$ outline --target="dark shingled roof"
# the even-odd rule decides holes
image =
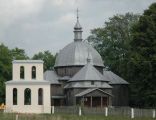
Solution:
[[[98,90],[104,93],[105,94],[110,95],[108,96],[112,96],[112,95],[98,88],[89,88],[91,89],[87,89],[75,95],[76,97],[80,97],[85,95],[93,91]]]
[[[58,77],[56,73],[53,71],[47,70],[44,74],[44,79],[51,82],[51,84],[60,84],[58,81]]]
[[[84,82],[71,82],[65,85],[64,87],[65,89],[70,88],[106,88],[104,89],[108,88],[110,89],[113,87],[111,86],[107,83],[105,82],[101,83],[101,82],[98,84],[90,85],[92,84],[87,84],[85,80]],[[86,84],[85,85],[85,83],[86,83]]]
[[[79,70],[81,71],[77,71],[79,72],[75,74],[69,81],[83,81],[90,80],[93,81],[91,80],[96,81],[94,80],[99,81],[108,81],[108,79],[99,72],[94,66],[89,63],[91,62],[87,63],[82,69]]]
[[[92,60],[92,64],[96,66],[102,66],[102,67],[104,66],[103,63],[102,59],[99,53],[90,45],[85,42],[81,41],[83,42],[78,41],[80,42],[73,42],[64,47],[59,53],[56,58],[55,65],[55,67],[66,66],[73,66],[86,65],[87,63],[88,53],[88,51],[90,55]]]
[[[113,72],[104,70],[103,75],[103,76],[109,80],[110,81],[109,84],[130,84],[122,78],[117,75],[114,73]]]

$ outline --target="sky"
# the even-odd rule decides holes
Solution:
[[[54,54],[58,52],[61,49],[68,44],[73,41],[74,34],[73,33],[73,28],[76,22],[76,9],[79,8],[79,15],[80,23],[83,28],[83,39],[86,39],[90,34],[90,30],[95,28],[102,27],[107,20],[111,17],[116,14],[124,14],[128,12],[139,13],[137,14],[142,14],[144,10],[148,8],[151,3],[156,2],[156,0],[0,0],[0,43],[3,43],[11,49],[17,47],[25,50],[26,54],[31,57],[35,54],[39,52],[44,52],[42,51],[48,50]]]

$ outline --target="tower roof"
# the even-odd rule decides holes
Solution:
[[[117,75],[114,73],[113,72],[104,70],[103,72],[103,76],[105,76],[110,82],[110,84],[130,84],[122,78]]]
[[[55,65],[55,67],[72,66],[82,66],[87,64],[86,58],[87,60],[88,56],[88,51],[91,59],[92,59],[91,64],[95,66],[99,66],[103,67],[104,65],[103,66],[103,61],[100,55],[92,46],[87,43],[82,41],[83,42],[73,42],[64,47],[58,54],[56,58]]]
[[[78,14],[79,10],[77,8],[77,21],[74,27],[75,30],[79,30],[77,29],[81,30],[82,28],[79,22],[79,12]]]
[[[74,31],[81,30],[82,28],[79,22],[79,21],[78,19],[74,27]]]
[[[107,81],[108,82],[107,78],[106,78],[94,67],[93,66],[92,64],[91,66],[91,62],[88,62],[80,71],[73,76],[74,77],[69,80],[70,81]]]

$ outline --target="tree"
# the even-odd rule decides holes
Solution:
[[[131,27],[136,23],[137,23],[139,16],[131,13],[127,13],[124,15],[116,15],[111,18],[109,18],[109,21],[105,22],[104,27],[98,28],[91,30],[91,34],[88,38],[88,41],[95,47],[102,57],[105,63],[104,63],[106,67],[116,73],[125,78],[126,78],[127,73],[126,69],[125,65],[126,66],[128,61],[127,57],[128,51],[129,53],[130,46],[129,44],[132,39],[131,32]]]
[[[131,83],[134,83],[130,86],[134,89],[130,89],[132,90],[132,101],[133,105],[146,106],[156,106],[156,82],[155,78],[156,80],[156,2],[149,7],[149,9],[145,10],[143,14],[140,18],[138,23],[133,26],[132,33],[133,40],[130,42],[131,49],[130,58],[131,66],[130,68],[133,76],[131,80]]]
[[[5,99],[5,83],[6,81],[11,79],[11,63],[12,57],[11,59],[11,54],[8,48],[2,44],[0,46],[0,103],[4,103]]]
[[[37,60],[43,60],[44,62],[44,71],[48,70],[52,70],[55,63],[55,56],[53,55],[48,51],[43,51],[45,52],[39,52],[39,53],[34,55],[32,59]]]
[[[30,58],[28,57],[23,49],[20,49],[16,47],[17,48],[15,48],[11,50],[12,58],[15,60],[25,60]]]

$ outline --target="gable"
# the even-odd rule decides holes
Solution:
[[[96,96],[94,97],[103,96],[107,96],[109,95],[97,89],[85,95],[86,96]]]

